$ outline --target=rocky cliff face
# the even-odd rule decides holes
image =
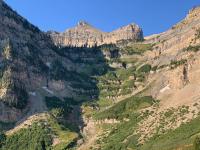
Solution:
[[[55,44],[61,46],[74,46],[78,47],[85,46],[91,47],[91,46],[107,44],[116,44],[116,43],[124,40],[139,41],[143,40],[143,34],[142,30],[138,25],[134,24],[132,24],[122,27],[121,28],[109,33],[103,32],[97,29],[96,29],[87,23],[83,21],[80,21],[77,26],[71,29],[69,29],[62,33],[54,32],[49,32]]]
[[[168,30],[165,32],[155,35],[147,37],[145,37],[146,41],[144,42],[149,43],[157,43],[157,46],[155,47],[155,51],[163,53],[167,53],[168,55],[175,56],[178,52],[184,48],[199,42],[197,37],[200,27],[200,8],[198,7],[196,7],[189,11],[189,12],[185,19],[173,26]]]
[[[199,56],[200,34],[200,7],[196,7],[191,9],[187,15],[185,19],[175,25],[167,31],[153,36],[145,37],[145,43],[155,43],[153,50],[145,55],[146,59],[153,65],[151,66],[156,66],[159,68],[163,68],[167,70],[164,72],[165,80],[162,76],[161,73],[159,74],[160,82],[166,82],[165,85],[166,86],[170,85],[170,88],[175,89],[180,89],[184,88],[187,84],[194,83],[193,79],[189,79],[197,75],[198,70],[196,66],[199,61],[198,54]],[[156,95],[163,95],[158,90]],[[197,84],[199,84],[197,78],[195,78]],[[192,73],[194,70],[195,67],[196,73]],[[159,87],[157,84],[155,87]],[[175,68],[172,66],[176,66]],[[174,94],[176,95],[176,91]]]
[[[31,24],[25,19],[20,16],[14,11],[5,3],[1,0],[0,3],[0,50],[1,54],[0,57],[1,75],[0,90],[0,99],[1,107],[0,120],[5,121],[14,121],[20,118],[23,113],[23,111],[29,103],[29,92],[33,91],[37,87],[41,86],[41,81],[46,81],[46,75],[45,70],[48,70],[46,63],[54,60],[52,56],[56,57],[55,52],[52,50],[54,46],[50,39],[47,35],[43,33],[36,27]]]

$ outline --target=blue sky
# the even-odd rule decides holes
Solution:
[[[79,20],[84,20],[96,27],[104,31],[108,32],[133,22],[137,23],[138,25],[142,27],[145,35],[148,35],[165,31],[173,25],[183,19],[187,13],[192,7],[200,4],[200,0],[5,0],[9,5],[21,15],[26,18],[32,23],[37,26],[44,31],[50,30],[63,31],[68,28],[76,25]]]

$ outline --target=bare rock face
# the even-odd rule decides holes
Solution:
[[[154,46],[154,50],[152,52],[156,54],[152,57],[158,57],[158,61],[153,62],[161,65],[166,63],[170,63],[170,61],[176,59],[175,56],[180,56],[180,52],[187,48],[189,46],[194,46],[199,44],[200,42],[199,36],[200,30],[200,7],[196,7],[192,9],[191,9],[186,17],[181,21],[165,32],[147,37],[145,37],[145,43],[156,43],[156,46]]]
[[[106,33],[108,32],[103,32],[93,27],[86,22],[84,21],[82,21],[78,23],[76,27],[69,29],[62,33],[54,32],[49,32],[55,44],[61,46],[74,46],[78,47],[85,46],[91,46],[107,44],[115,44],[120,41],[126,40],[130,40],[135,41],[143,40],[143,34],[142,30],[139,26],[135,24],[131,24],[116,30],[112,32]]]
[[[38,87],[36,84],[41,84],[40,79],[44,79],[46,75],[43,70],[48,69],[46,62],[50,62],[53,60],[52,57],[56,58],[56,57],[52,49],[54,46],[49,36],[48,36],[42,32],[36,27],[28,22],[27,20],[20,16],[14,11],[5,3],[1,0],[0,1],[0,67],[0,110],[1,108],[0,117],[0,121],[14,121],[21,117],[25,108],[29,103],[29,95],[28,93]]]
[[[145,43],[156,43],[150,55],[148,54],[147,59],[151,60],[152,66],[166,66],[165,69],[157,70],[158,76],[156,79],[157,83],[160,79],[160,84],[155,84],[154,87],[158,87],[164,83],[163,89],[170,87],[170,89],[173,89],[170,94],[166,92],[168,96],[165,95],[163,96],[162,90],[158,92],[158,99],[164,100],[171,99],[171,106],[176,103],[183,104],[184,100],[188,103],[192,102],[193,98],[196,93],[194,92],[199,85],[199,80],[197,76],[199,76],[199,59],[200,51],[199,53],[200,47],[199,49],[200,41],[200,7],[195,7],[189,11],[188,15],[183,20],[172,27],[172,28],[165,32],[147,37],[145,37]],[[175,68],[173,67],[173,63],[178,64]],[[185,94],[190,94],[191,97],[187,96],[183,96]],[[173,95],[173,98],[169,98],[169,94],[170,95]],[[191,49],[195,47],[195,50]]]

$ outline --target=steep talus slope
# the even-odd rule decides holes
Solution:
[[[62,33],[53,32],[49,32],[53,40],[56,44],[56,45],[63,46],[79,46],[77,47],[84,46],[91,46],[107,44],[111,44],[111,43],[115,44],[120,41],[126,40],[130,40],[135,41],[143,40],[143,34],[142,30],[138,25],[134,24],[132,24],[122,27],[121,28],[109,33],[103,32],[99,30],[96,29],[87,23],[83,21],[80,21],[77,26],[73,28],[69,29]]]

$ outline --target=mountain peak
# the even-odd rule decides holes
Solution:
[[[137,24],[133,23],[131,23],[125,26],[122,26],[120,29],[126,30],[131,29],[135,29],[136,28],[140,29],[140,28]]]
[[[80,21],[79,21],[77,25],[80,26],[91,26],[89,23],[83,20],[82,20]]]
[[[97,45],[109,44],[114,43],[116,44],[117,42],[125,40],[131,40],[135,41],[142,40],[143,38],[143,34],[142,30],[139,26],[134,23],[132,23],[126,26],[124,26],[114,31],[110,32],[103,32],[100,30],[95,28],[85,21],[79,21],[76,27],[68,29],[63,33],[58,34],[60,33],[53,34],[56,32],[50,34],[55,44],[58,45],[58,44],[64,46],[75,46],[80,47],[84,45],[92,46]]]
[[[196,6],[192,8],[189,12],[186,18],[187,19],[194,19],[200,16],[200,6]]]
[[[198,6],[196,6],[192,8],[189,12],[190,13],[194,12],[198,10],[200,10],[200,5]]]

